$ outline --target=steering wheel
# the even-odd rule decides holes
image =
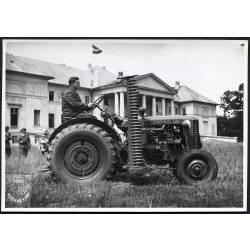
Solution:
[[[93,104],[95,104],[95,106],[98,106],[104,98],[104,95],[102,95],[96,99]]]

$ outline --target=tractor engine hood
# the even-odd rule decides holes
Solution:
[[[179,125],[183,124],[183,122],[187,120],[191,121],[198,120],[198,118],[194,116],[182,115],[175,115],[173,116],[157,116],[145,117],[145,126],[160,125],[174,124]]]

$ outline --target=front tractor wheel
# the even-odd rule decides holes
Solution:
[[[176,174],[180,181],[187,184],[194,184],[200,181],[210,181],[214,180],[217,176],[218,172],[218,167],[217,163],[212,155],[206,151],[202,150],[189,150],[191,151],[186,151],[180,158],[177,162],[176,169]]]
[[[67,182],[73,182],[79,184],[106,179],[114,168],[115,162],[115,152],[113,143],[114,143],[110,135],[105,131],[99,127],[89,124],[77,124],[68,127],[61,131],[54,139],[51,144],[49,156],[48,158],[50,166],[55,178]]]

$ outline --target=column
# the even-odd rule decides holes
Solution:
[[[124,92],[120,92],[120,116],[123,117],[125,116],[124,101]]]
[[[152,116],[156,116],[156,97],[152,96]]]
[[[114,108],[114,112],[119,115],[119,99],[118,92],[115,92],[115,97]]]
[[[166,115],[165,106],[165,98],[162,98],[162,116],[165,116]]]
[[[174,109],[174,100],[171,100],[171,115],[174,115],[175,110]]]
[[[142,107],[146,109],[146,96],[144,94],[142,97]]]

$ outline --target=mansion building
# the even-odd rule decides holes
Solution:
[[[73,76],[78,76],[80,80],[80,88],[78,92],[83,102],[88,103],[97,99],[101,94],[104,95],[104,101],[100,104],[105,109],[113,111],[123,117],[127,117],[127,90],[125,85],[117,85],[117,76],[107,71],[105,67],[93,67],[89,64],[87,70],[82,70],[66,66],[65,64],[56,64],[28,58],[6,54],[6,87],[5,100],[6,104],[5,125],[10,127],[10,132],[15,143],[21,128],[26,128],[28,133],[37,134],[43,134],[46,129],[52,130],[61,124],[61,108],[62,94],[68,87],[68,79]],[[146,116],[195,115],[199,118],[200,134],[204,136],[217,136],[216,105],[219,105],[189,88],[176,82],[174,87],[171,87],[153,73],[144,74],[136,77],[139,93],[140,106],[146,108]],[[93,114],[100,120],[100,110],[94,109]],[[36,136],[30,138],[33,144],[36,140]]]

